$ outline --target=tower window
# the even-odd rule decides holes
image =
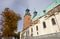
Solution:
[[[56,23],[54,18],[51,19],[53,20],[51,20],[53,25],[57,24]]]
[[[36,30],[38,31],[38,26],[36,26]]]
[[[43,28],[46,28],[46,24],[47,23],[43,22]]]

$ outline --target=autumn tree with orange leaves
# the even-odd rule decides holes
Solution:
[[[3,31],[3,36],[6,37],[13,36],[14,34],[14,32],[17,28],[17,24],[20,19],[21,21],[21,16],[16,14],[16,13],[8,8],[4,8],[6,9],[2,12],[3,19],[4,18]]]

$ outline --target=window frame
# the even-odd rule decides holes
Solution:
[[[36,31],[38,31],[38,26],[36,26]]]
[[[43,28],[46,28],[46,22],[43,22]]]
[[[52,21],[52,25],[55,25],[56,23],[55,19],[53,18],[50,20]]]

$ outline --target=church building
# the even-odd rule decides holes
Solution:
[[[52,3],[44,10],[39,13],[36,11],[32,12],[35,14],[33,15],[35,16],[31,17],[30,10],[28,9],[26,9],[26,14],[25,12],[24,18],[23,29],[20,34],[20,39],[34,39],[45,38],[49,37],[47,38],[53,37],[50,39],[56,39],[57,36],[59,39],[60,33],[60,0],[57,0]],[[41,14],[40,13],[44,13],[41,17]]]

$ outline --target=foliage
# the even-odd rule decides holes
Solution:
[[[6,8],[2,14],[4,19],[3,31],[3,35],[4,37],[13,36],[14,34],[14,32],[17,28],[17,24],[20,19],[21,21],[21,16],[16,14],[16,13],[11,10],[7,8]]]

